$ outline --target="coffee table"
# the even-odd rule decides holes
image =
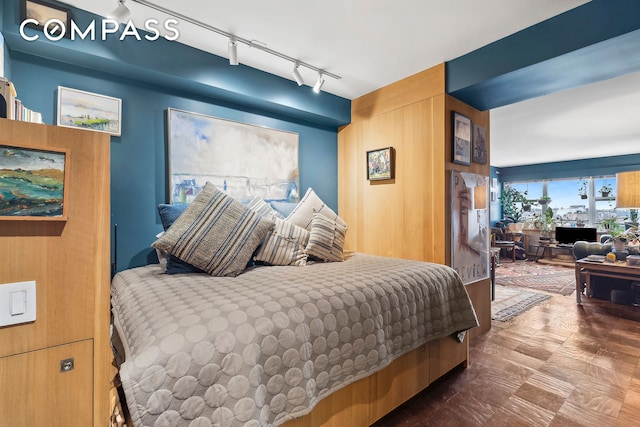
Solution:
[[[576,285],[576,300],[577,304],[581,304],[582,284],[582,277],[584,274],[586,288],[585,289],[585,295],[591,297],[591,276],[597,276],[624,279],[632,281],[640,281],[640,266],[628,266],[625,261],[609,262],[589,261],[586,257],[576,261],[575,265]]]

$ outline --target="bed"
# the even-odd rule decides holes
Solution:
[[[459,276],[450,267],[426,262],[382,257],[358,253],[344,253],[340,250],[340,262],[306,262],[302,265],[244,265],[239,273],[217,276],[201,272],[169,274],[158,264],[124,270],[113,278],[111,293],[113,319],[119,373],[128,409],[134,426],[278,426],[295,419],[306,420],[314,408],[400,362],[406,366],[409,355],[443,340],[458,346],[457,353],[464,355],[453,363],[466,362],[468,348],[463,332],[478,325],[474,309]],[[379,417],[382,405],[378,407],[376,416],[355,424],[366,424]],[[308,249],[314,234],[303,242]],[[437,357],[437,348],[428,358]]]

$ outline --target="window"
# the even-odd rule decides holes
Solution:
[[[607,231],[601,221],[608,219],[615,218],[618,226],[622,227],[623,222],[630,217],[630,209],[616,209],[615,204],[616,181],[615,176],[606,176],[602,177],[579,178],[535,181],[531,182],[515,182],[505,183],[525,194],[527,199],[532,202],[531,210],[526,209],[522,216],[524,221],[542,215],[541,197],[547,196],[551,199],[546,206],[551,207],[557,225],[568,226],[598,226],[601,231]]]

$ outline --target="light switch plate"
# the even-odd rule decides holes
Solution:
[[[26,281],[4,284],[0,284],[0,326],[5,326],[35,321],[36,319],[36,281]],[[17,312],[23,314],[11,314]]]

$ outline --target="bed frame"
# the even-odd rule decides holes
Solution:
[[[286,422],[283,427],[316,427],[369,426],[427,387],[436,380],[459,365],[467,367],[469,351],[469,334],[467,333],[462,343],[449,336],[426,344],[400,357],[379,372],[355,382],[322,399],[309,414],[297,419]]]

